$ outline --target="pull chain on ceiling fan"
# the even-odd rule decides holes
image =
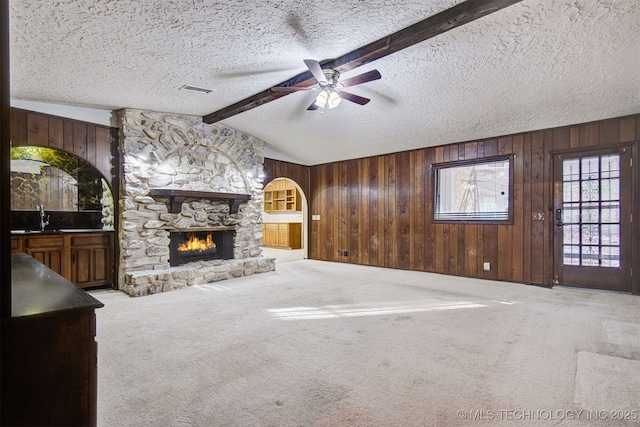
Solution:
[[[337,107],[343,99],[353,102],[360,105],[364,105],[371,101],[370,99],[344,91],[344,87],[349,87],[380,79],[381,75],[376,69],[339,82],[340,73],[332,69],[322,69],[318,61],[310,59],[305,59],[304,62],[318,84],[319,88],[308,87],[282,86],[272,87],[271,90],[275,92],[310,91],[320,90],[321,91],[307,110],[315,110],[322,107],[325,113],[330,109]]]

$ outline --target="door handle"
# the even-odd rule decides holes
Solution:
[[[561,226],[563,225],[562,220],[562,209],[556,209],[555,212],[555,216],[556,224],[557,226]]]

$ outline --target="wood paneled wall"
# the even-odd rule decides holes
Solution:
[[[11,108],[11,143],[13,147],[27,145],[49,147],[63,150],[73,154],[87,161],[99,170],[111,186],[114,196],[117,194],[115,174],[115,163],[117,156],[118,129],[75,120],[13,108]]]
[[[640,115],[493,138],[314,166],[310,167],[309,215],[320,215],[320,220],[310,221],[309,258],[366,265],[441,273],[451,275],[550,285],[553,279],[552,190],[552,153],[556,151],[583,149],[635,142],[640,139]],[[431,166],[435,163],[487,157],[514,153],[514,221],[512,225],[433,224],[433,179]],[[638,259],[638,239],[635,239],[634,258]],[[536,213],[544,213],[545,221],[534,218]],[[488,261],[492,268],[485,272],[482,265]],[[634,144],[634,157],[638,160],[638,144]],[[634,186],[638,186],[638,173],[635,167]],[[636,193],[635,212],[640,207]],[[634,288],[638,293],[637,273]],[[284,176],[275,171],[272,177]]]
[[[306,197],[309,198],[309,167],[297,164],[271,159],[265,159],[264,164],[264,173],[265,175],[263,181],[265,185],[274,179],[279,178],[288,178],[296,182],[302,189]]]

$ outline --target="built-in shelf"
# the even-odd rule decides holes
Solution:
[[[180,212],[182,207],[184,200],[189,198],[215,200],[220,200],[228,202],[230,209],[230,213],[237,213],[240,205],[241,204],[251,199],[251,194],[231,193],[211,192],[175,189],[152,189],[149,194],[153,197],[157,196],[169,198],[169,212],[173,213]]]
[[[301,211],[301,198],[299,192],[289,180],[280,178],[274,180],[265,186],[264,191],[264,208],[265,212]]]

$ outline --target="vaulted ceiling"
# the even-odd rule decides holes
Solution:
[[[327,115],[307,109],[316,92],[296,92],[228,118],[219,122],[264,140],[271,156],[309,165],[584,122],[640,112],[640,6],[638,0],[526,0],[344,73],[343,79],[374,69],[381,71],[382,79],[348,89],[373,100],[363,107],[346,101]],[[463,2],[456,0],[351,0],[312,2],[297,0],[134,0],[64,0],[40,2],[14,0],[10,1],[11,99],[112,110],[131,108],[205,116],[307,71],[302,59],[331,60]],[[207,95],[183,90],[184,84],[211,89]]]

